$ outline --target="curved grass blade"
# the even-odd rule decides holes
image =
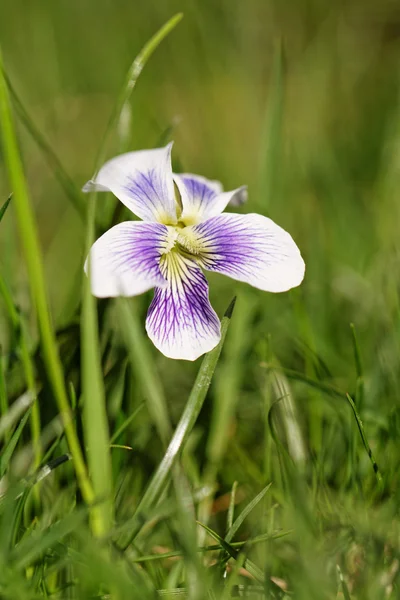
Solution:
[[[28,113],[18,95],[7,74],[3,73],[18,117],[40,149],[45,157],[47,162],[67,197],[82,219],[84,218],[85,212],[85,204],[81,194],[74,182],[68,174],[58,157],[39,129],[36,125],[33,118]]]
[[[40,149],[47,160],[48,164],[66,195],[82,219],[85,213],[85,205],[80,192],[72,179],[64,168],[58,157],[37,126],[34,121],[25,108],[7,74],[5,72],[4,76],[10,92],[17,115]]]
[[[30,392],[26,392],[16,400],[13,403],[10,407],[7,413],[1,417],[0,422],[0,440],[6,433],[14,424],[31,406],[35,399]]]
[[[165,454],[135,512],[132,518],[131,525],[132,529],[128,538],[121,543],[122,547],[126,548],[138,534],[145,520],[145,514],[158,498],[164,487],[169,474],[195,423],[202,407],[221,353],[235,304],[236,298],[234,298],[227,310],[221,324],[221,339],[218,345],[210,352],[204,358],[185,408]]]
[[[95,171],[104,161],[104,155],[109,136],[111,132],[116,126],[127,103],[136,85],[138,79],[145,65],[154,52],[167,35],[176,27],[183,17],[183,13],[178,13],[165,23],[144,46],[129,68],[124,85],[115,105],[111,115],[102,139],[95,163]]]

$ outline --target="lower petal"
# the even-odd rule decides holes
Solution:
[[[169,284],[164,288],[156,288],[154,297],[148,312],[146,323],[146,330],[154,345],[166,356],[174,359],[195,360],[200,356],[214,348],[220,340],[220,322],[208,299],[208,284],[201,270],[195,262],[173,251],[163,256],[160,264],[162,272]]]
[[[156,286],[166,285],[166,281],[160,270],[160,258],[168,243],[169,230],[166,226],[156,223],[134,222],[125,222],[117,225],[109,230],[95,242],[91,249],[89,257],[85,264],[85,272],[90,274],[91,289],[93,294],[98,297],[132,296],[140,294]]]
[[[235,214],[222,214],[197,225],[182,230],[181,237],[186,236],[188,241],[186,245],[197,252],[199,262],[205,269],[221,273],[265,291],[276,292],[283,292],[299,285],[303,279],[305,270],[305,265],[298,248],[290,235],[270,219],[258,214],[239,215]]]

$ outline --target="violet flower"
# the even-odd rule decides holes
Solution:
[[[155,293],[146,318],[146,330],[153,343],[165,356],[176,359],[194,360],[216,346],[220,339],[220,321],[209,301],[208,284],[202,270],[215,271],[268,292],[282,292],[299,285],[304,277],[305,265],[298,248],[289,234],[271,220],[258,214],[221,214],[229,203],[236,204],[245,193],[245,188],[223,193],[221,184],[196,175],[172,173],[171,160],[172,143],[164,148],[127,153],[108,161],[99,171],[94,180],[87,183],[83,191],[110,191],[143,221],[123,222],[113,227],[96,241],[90,250],[90,277],[92,293],[98,297],[135,296],[155,287]],[[88,260],[84,269],[88,273]]]

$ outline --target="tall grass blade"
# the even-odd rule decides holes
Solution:
[[[95,172],[104,161],[108,140],[111,133],[116,128],[123,112],[125,106],[128,102],[135,87],[138,79],[144,67],[154,52],[167,35],[176,27],[183,17],[183,13],[178,13],[166,22],[153,36],[144,46],[129,68],[124,84],[121,89],[121,92],[117,99],[102,139],[95,163]]]
[[[14,195],[14,203],[20,235],[24,250],[33,301],[35,306],[40,332],[44,360],[57,404],[64,421],[66,433],[83,496],[89,504],[93,499],[93,492],[87,474],[86,469],[78,439],[71,417],[71,413],[67,394],[64,382],[62,367],[58,353],[55,335],[52,327],[46,295],[44,276],[38,237],[34,218],[17,143],[6,82],[4,78],[4,69],[0,49],[0,120],[3,145],[6,163]]]

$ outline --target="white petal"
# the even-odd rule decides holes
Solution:
[[[169,230],[166,226],[156,223],[132,222],[124,222],[113,227],[97,240],[92,247],[88,259],[85,264],[85,273],[90,272],[91,291],[97,297],[133,296],[142,293],[156,286],[166,285],[166,281],[160,270],[160,257],[168,244]]]
[[[126,153],[116,157],[104,164],[93,180],[89,181],[83,188],[84,193],[92,190],[101,191],[111,191],[136,215],[145,221],[156,221],[166,224],[176,224],[176,205],[171,163],[172,143],[164,148]]]
[[[221,184],[217,181],[211,181],[197,175],[189,174],[174,174],[173,176],[181,197],[182,205],[182,214],[180,218],[186,225],[191,225],[199,223],[205,220],[222,213],[228,204],[237,205],[243,203],[247,196],[245,186],[229,192],[224,192]]]
[[[178,240],[188,250],[197,255],[199,262],[205,269],[221,273],[265,291],[276,292],[283,292],[299,285],[304,277],[305,265],[298,248],[290,235],[270,219],[257,214],[240,215],[236,214],[224,214],[210,219],[198,225],[182,229]]]
[[[149,310],[146,322],[146,330],[154,345],[166,356],[174,359],[195,360],[200,356],[214,348],[220,340],[220,322],[208,299],[208,284],[201,270],[195,262],[174,251],[162,256],[161,267],[164,276],[168,282],[168,286],[164,288],[156,288],[155,295]]]

